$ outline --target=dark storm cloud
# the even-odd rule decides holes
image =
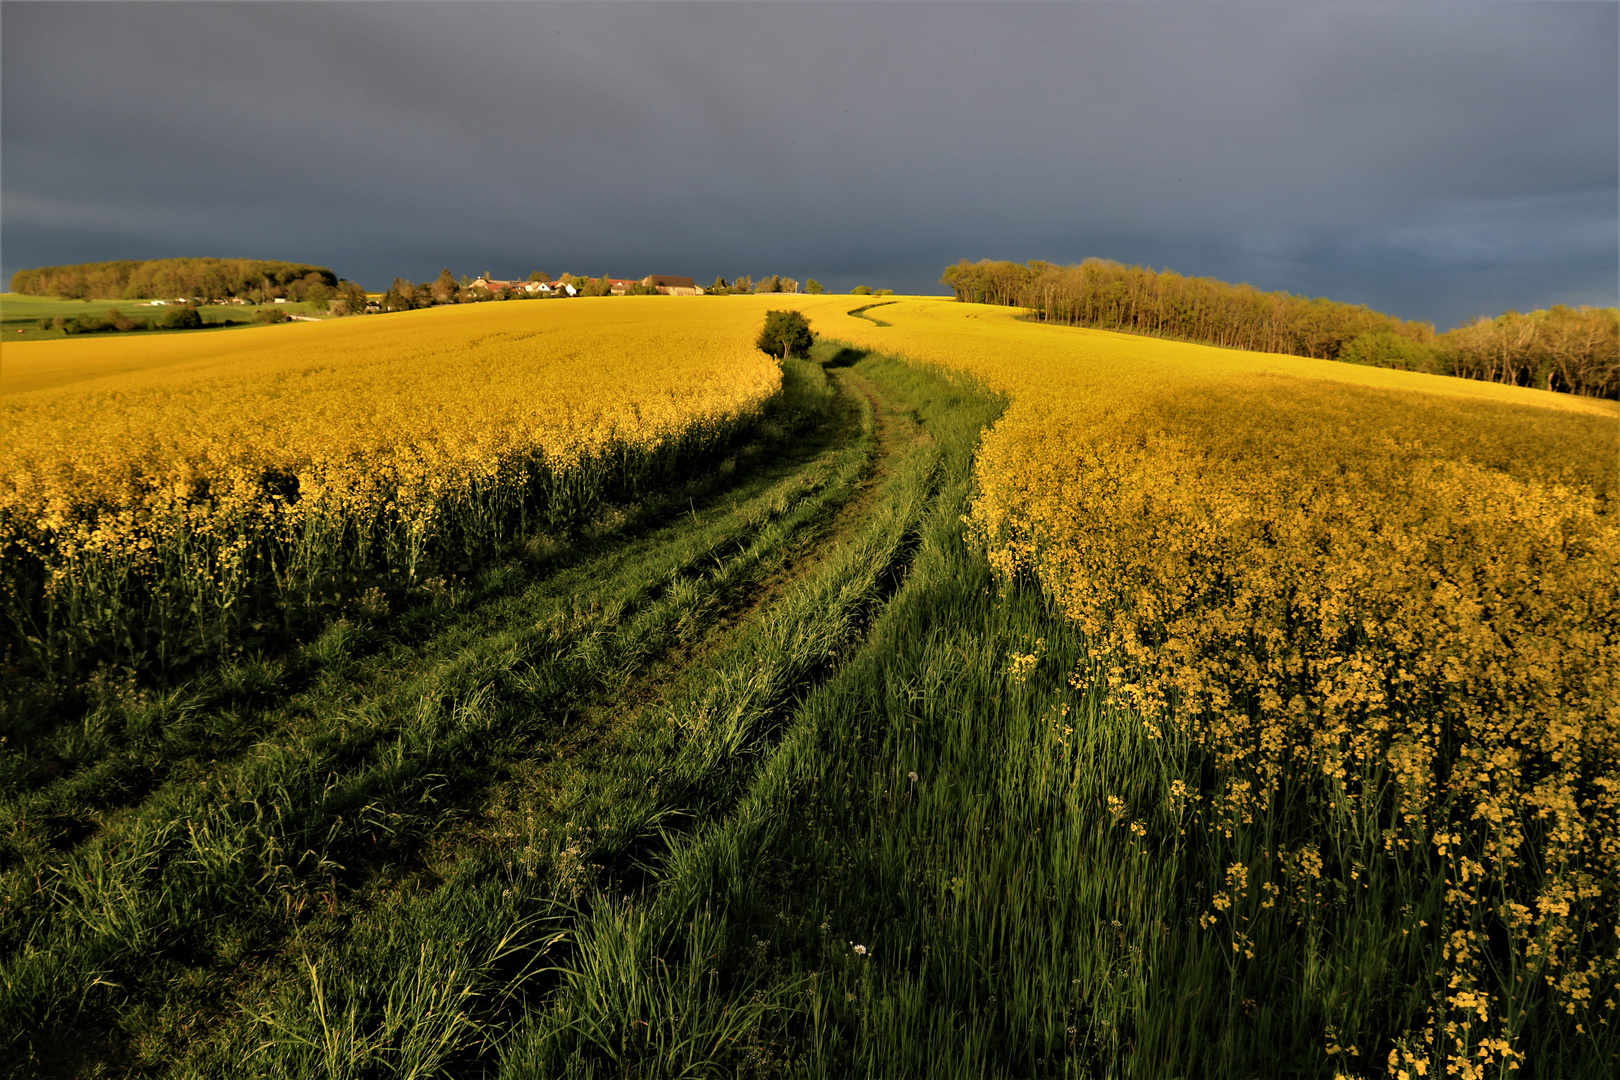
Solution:
[[[1609,4],[1442,5],[246,4],[73,4],[6,4],[3,15],[3,272],[49,263],[177,254],[234,254],[318,261],[377,288],[399,273],[421,281],[448,264],[456,273],[774,273],[933,292],[942,266],[963,256],[1072,261],[1095,255],[1358,302],[1447,326],[1475,314],[1561,302],[1614,304],[1617,285],[1617,7]]]

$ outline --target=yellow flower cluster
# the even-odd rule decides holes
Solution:
[[[982,442],[969,525],[1002,576],[1031,576],[1091,640],[1093,661],[1158,734],[1172,730],[1205,748],[1225,785],[1199,820],[1229,838],[1269,812],[1283,793],[1314,792],[1317,819],[1367,840],[1358,858],[1440,866],[1446,882],[1443,993],[1426,1034],[1402,1043],[1403,1069],[1474,1072],[1514,1060],[1512,1022],[1534,982],[1585,1024],[1613,1022],[1620,940],[1620,533],[1616,520],[1617,407],[1612,403],[1517,388],[1020,322],[1006,308],[910,300],[874,311],[891,326],[817,320],[830,333],[973,375],[1010,395],[1012,406]],[[1307,847],[1243,872],[1288,883],[1263,895],[1302,914],[1321,899],[1322,858]],[[1362,865],[1341,854],[1344,881],[1365,889]],[[1239,891],[1235,867],[1214,906],[1232,907]],[[1491,927],[1510,941],[1508,959],[1490,941]]]
[[[6,345],[0,403],[8,444],[0,480],[0,547],[6,567],[4,604],[52,666],[105,631],[223,641],[227,623],[263,593],[317,592],[367,566],[410,581],[435,553],[477,552],[520,528],[588,510],[595,500],[748,422],[780,388],[779,366],[751,347],[756,310],[651,297],[447,307],[389,316],[184,336],[170,335]],[[152,608],[154,590],[169,598]]]

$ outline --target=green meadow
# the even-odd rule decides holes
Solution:
[[[60,327],[41,328],[39,320],[76,319],[86,316],[101,318],[114,311],[134,319],[159,320],[170,307],[154,306],[147,300],[76,300],[5,293],[0,298],[0,341],[21,341],[67,337]],[[256,312],[273,309],[290,315],[317,316],[312,304],[299,303],[251,305],[202,305],[199,310],[205,324],[221,328],[252,324]],[[154,330],[144,332],[179,332]]]

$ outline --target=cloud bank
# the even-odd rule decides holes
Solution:
[[[5,4],[0,180],[3,273],[45,264],[176,255],[252,256],[318,262],[376,289],[398,274],[424,281],[446,266],[459,273],[769,274],[934,292],[943,266],[965,256],[1071,262],[1098,256],[1353,302],[1446,327],[1480,314],[1565,303],[1614,304],[1620,283],[1620,67],[1614,4],[669,4]]]

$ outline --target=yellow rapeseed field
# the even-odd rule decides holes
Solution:
[[[968,530],[1003,578],[1033,580],[1090,641],[1090,663],[1158,738],[1197,748],[1213,781],[1171,791],[1183,823],[1234,854],[1201,922],[1250,961],[1260,920],[1284,915],[1306,936],[1320,931],[1325,909],[1373,883],[1412,907],[1411,930],[1437,936],[1440,970],[1428,1022],[1404,1034],[1386,1067],[1397,1076],[1474,1076],[1517,1061],[1522,1011],[1532,993],[1548,994],[1584,1030],[1619,1022],[1620,974],[1620,412],[1613,403],[1492,384],[1021,322],[1010,309],[923,298],[760,296],[678,300],[655,297],[477,305],[263,330],[5,345],[0,390],[7,442],[0,511],[13,646],[72,655],[109,628],[134,640],[215,642],[266,614],[255,596],[291,606],[360,583],[367,566],[414,581],[444,552],[480,550],[549,515],[570,514],[746,424],[781,384],[776,365],[750,345],[767,307],[799,307],[820,334],[960,372],[1008,395],[1012,404],[981,443]]]
[[[1184,792],[1186,818],[1224,836],[1267,836],[1229,870],[1204,923],[1252,956],[1243,898],[1311,925],[1330,875],[1359,889],[1371,880],[1438,881],[1443,990],[1425,1027],[1409,1032],[1388,1064],[1391,1074],[1477,1076],[1494,1063],[1516,1065],[1519,1009],[1538,985],[1584,1027],[1620,1022],[1620,536],[1615,515],[1620,416],[1614,403],[1483,383],[1022,322],[1006,308],[909,299],[869,311],[891,327],[826,313],[818,330],[970,374],[1011,395],[1011,407],[982,442],[970,528],[1004,577],[1031,576],[1085,633],[1113,689],[1145,716],[1154,736],[1189,739],[1208,753],[1220,779],[1212,800]],[[1313,824],[1285,843],[1273,826],[1306,792]]]
[[[0,403],[7,446],[0,484],[0,531],[15,649],[31,649],[60,671],[117,635],[125,652],[139,652],[137,637],[159,651],[227,641],[233,628],[270,619],[259,601],[272,595],[281,610],[355,583],[367,568],[410,582],[428,570],[433,551],[474,552],[522,527],[588,510],[598,496],[718,439],[753,417],[781,385],[778,366],[751,346],[756,308],[649,297],[459,306],[380,317],[208,333],[6,344],[0,363]]]

